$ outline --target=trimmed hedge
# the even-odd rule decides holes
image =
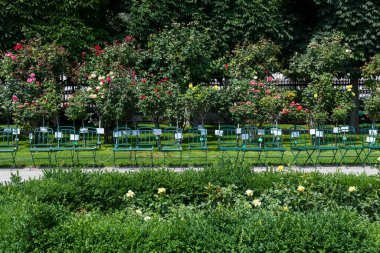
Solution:
[[[43,179],[22,182],[15,176],[11,184],[0,186],[0,250],[12,252],[54,252],[123,252],[127,251],[146,252],[346,252],[376,252],[380,245],[380,177],[376,176],[334,174],[328,175],[317,173],[276,172],[254,173],[246,165],[223,160],[219,163],[200,171],[190,170],[178,173],[167,170],[144,170],[128,173],[106,173],[98,172],[86,173],[79,170],[46,170]],[[160,186],[166,189],[165,193],[157,193]],[[248,189],[252,190],[252,196],[245,194]],[[130,190],[134,191],[132,195],[125,194]],[[299,190],[298,186],[304,186],[304,191]]]

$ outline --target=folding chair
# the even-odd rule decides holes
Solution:
[[[155,129],[147,127],[141,127],[137,129],[137,135],[136,144],[133,148],[134,152],[134,156],[136,164],[137,166],[137,153],[140,152],[149,152],[150,156],[151,166],[155,165],[154,164],[153,152],[157,142],[160,134],[161,134],[161,129]]]
[[[258,129],[255,127],[243,127],[242,130],[241,138],[242,142],[241,149],[243,153],[242,158],[256,158],[256,164],[260,164],[260,166],[262,166],[261,157],[262,151],[264,150],[264,146],[263,137],[265,133],[265,129]],[[249,152],[250,153],[257,153],[257,156],[248,156],[245,154]]]
[[[264,141],[264,148],[265,156],[264,161],[267,166],[267,159],[270,158],[280,158],[280,164],[283,164],[283,157],[286,150],[282,145],[282,129],[276,126],[272,126],[274,127],[269,127],[265,128],[265,133],[263,137]],[[279,153],[279,155],[275,155],[272,153]]]
[[[239,144],[239,136],[241,129],[237,128],[234,126],[224,125],[226,126],[221,126],[217,131],[216,129],[215,133],[218,137],[218,148],[219,150],[227,153],[229,151],[236,151],[236,158],[240,157],[239,156],[239,152],[241,151],[241,148]]]
[[[374,126],[371,127],[365,128],[361,128],[362,142],[363,148],[368,150],[367,151],[366,153],[364,149],[365,156],[363,164],[367,164],[372,165],[370,160],[369,158],[374,156],[372,155],[374,151],[379,151],[380,149],[380,145],[378,135],[378,128]]]
[[[333,132],[338,132],[337,135],[337,140],[341,157],[340,164],[346,164],[346,157],[350,157],[355,158],[354,163],[353,161],[354,165],[358,160],[362,163],[364,162],[361,158],[361,154],[363,153],[364,149],[363,145],[357,143],[360,141],[357,138],[355,128],[351,126],[342,126],[333,129]],[[353,151],[356,153],[354,154],[348,154],[349,151]]]
[[[92,154],[89,156],[80,156],[83,158],[92,158],[93,160],[93,165],[95,168],[96,164],[96,153],[101,144],[100,140],[100,136],[97,129],[92,127],[83,127],[85,128],[80,128],[79,133],[79,139],[74,149],[74,150],[76,154],[76,160],[78,165],[79,163],[79,154],[83,152],[89,152]]]
[[[182,165],[182,142],[183,136],[182,129],[174,127],[168,127],[170,128],[165,128],[163,132],[161,146],[161,150],[164,154],[164,166],[166,163],[166,154],[170,152],[179,152],[180,154],[179,159],[180,157],[180,165]]]
[[[189,159],[194,158],[205,158],[205,161],[207,165],[207,154],[208,150],[207,143],[207,129],[202,128],[202,129],[195,128],[191,128],[188,132],[188,143]],[[205,154],[206,155],[202,157],[198,156],[191,156],[192,151],[198,152],[202,152],[202,150]]]
[[[73,165],[74,163],[74,156],[75,142],[75,138],[76,134],[74,126],[59,126],[56,132],[54,133],[57,145],[53,147],[53,151],[55,156],[56,165],[57,163],[57,154],[62,151],[66,151],[65,152],[69,151],[70,153],[71,164]]]
[[[4,153],[11,154],[11,156],[13,163],[13,167],[16,167],[16,156],[18,149],[18,139],[19,129],[15,128],[0,128],[0,153]]]
[[[117,157],[116,154],[121,152],[125,152],[130,154],[130,159],[132,162],[132,153],[133,151],[132,146],[132,142],[131,138],[132,134],[132,130],[130,128],[126,127],[118,127],[113,130],[113,134],[114,146],[112,150],[113,152],[113,156],[114,166],[116,166],[116,160],[119,159],[123,159],[123,157]],[[136,136],[135,139],[137,138]]]
[[[49,161],[49,167],[51,167],[51,157],[53,152],[56,152],[52,149],[55,145],[55,139],[54,132],[52,128],[44,127],[39,127],[35,129],[29,134],[30,146],[30,151],[32,159],[33,164],[36,168],[35,159],[35,154],[38,153],[43,153],[47,154],[47,157],[40,157],[37,159],[45,159]]]
[[[293,127],[289,129],[290,141],[290,146],[293,157],[292,164],[295,162],[297,166],[300,166],[299,158],[306,158],[306,160],[303,165],[305,165],[310,161],[315,165],[315,163],[312,158],[312,156],[316,150],[316,146],[314,145],[309,145],[308,143],[307,132],[305,128],[298,126],[293,126]],[[301,153],[306,153],[306,155],[301,155]]]
[[[313,136],[315,145],[316,145],[317,154],[317,158],[316,160],[318,165],[322,164],[320,158],[331,158],[331,163],[333,164],[337,164],[338,160],[337,162],[336,156],[338,152],[339,148],[336,143],[335,140],[335,136],[333,133],[332,129],[329,129],[322,127],[315,129],[315,133]]]

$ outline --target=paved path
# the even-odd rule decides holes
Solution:
[[[332,167],[323,167],[319,168],[311,167],[306,167],[298,168],[294,167],[290,168],[286,168],[286,170],[291,170],[305,172],[313,172],[318,171],[326,174],[331,173],[335,173],[340,172],[346,174],[354,174],[358,175],[363,173],[367,175],[374,175],[379,174],[380,171],[375,168],[366,166],[366,167],[355,166],[349,167],[341,166],[343,167],[330,166]],[[14,169],[0,168],[0,183],[9,182],[11,178],[12,174],[21,176],[22,180],[39,179],[43,174],[43,169],[33,168],[24,168]],[[119,168],[105,167],[107,168],[93,169],[83,169],[87,172],[96,171],[103,171],[108,172],[112,171],[125,172],[138,171],[138,168]],[[266,171],[266,168],[254,167],[253,170],[257,172],[262,172]],[[179,172],[190,168],[169,168],[174,171]],[[195,168],[199,170],[201,168]]]

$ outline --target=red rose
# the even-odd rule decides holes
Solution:
[[[142,100],[143,100],[147,97],[145,95],[141,95],[140,98]]]
[[[14,47],[15,48],[13,49],[17,51],[22,49],[23,45],[21,43],[17,43]]]
[[[111,78],[109,77],[106,78],[106,79],[109,84],[111,82]]]
[[[98,44],[94,46],[95,50],[99,51],[102,50],[101,46]]]
[[[124,39],[125,42],[130,43],[134,41],[135,40],[133,36],[131,35],[127,35]]]
[[[297,107],[297,110],[300,111],[302,110],[302,106],[301,105]]]
[[[157,87],[154,91],[155,91],[156,93],[160,91],[158,89]]]
[[[228,69],[229,65],[227,64],[225,64],[224,67],[226,70]]]

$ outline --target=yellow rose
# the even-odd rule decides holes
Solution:
[[[317,97],[318,99],[318,94],[316,92],[314,95],[315,100]]]
[[[350,186],[348,190],[350,192],[354,192],[358,189],[354,186]]]
[[[280,167],[279,165],[277,169],[280,171],[283,171],[284,170],[284,166],[280,165]]]
[[[159,188],[158,189],[158,194],[165,194],[166,192],[166,188],[161,187]]]
[[[351,93],[353,97],[356,95],[353,91],[352,93]]]
[[[190,88],[188,89],[193,89],[193,84],[191,82],[188,87]]]
[[[305,190],[305,187],[304,187],[301,185],[299,185],[297,189],[297,191],[302,192],[306,191]]]

